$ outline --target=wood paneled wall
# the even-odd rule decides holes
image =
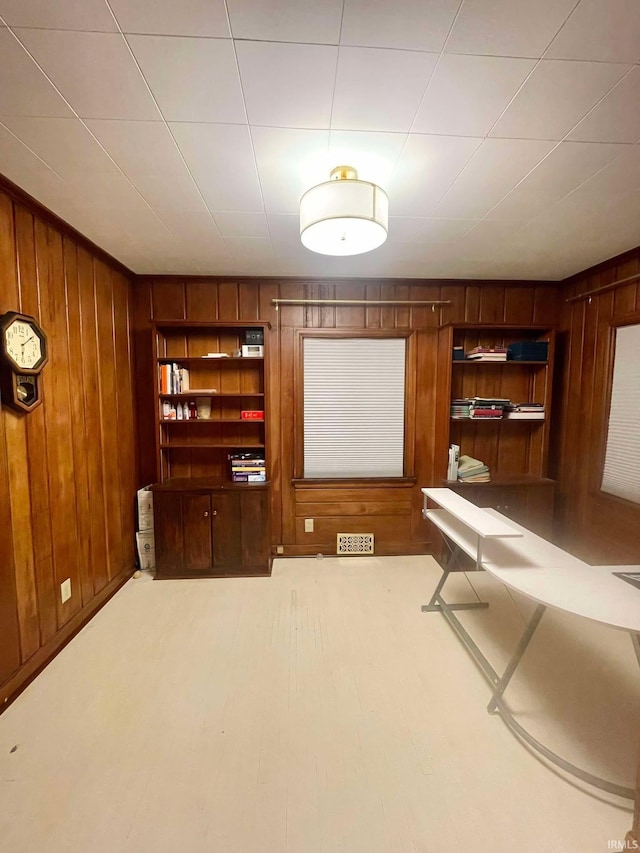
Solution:
[[[640,282],[634,282],[583,300],[567,303],[565,299],[640,273],[640,248],[596,267],[565,282],[562,297],[562,324],[559,336],[559,361],[563,370],[556,380],[559,402],[556,426],[555,468],[559,482],[557,511],[565,545],[586,561],[596,564],[637,564],[640,560],[637,531],[640,526],[640,507],[600,491],[603,443],[606,436],[608,409],[608,392],[611,372],[610,349],[613,323],[640,310]]]
[[[129,576],[134,566],[134,502],[136,483],[135,414],[133,402],[133,362],[130,329],[131,277],[45,212],[4,185],[0,187],[0,314],[12,309],[36,316],[48,336],[50,357],[42,375],[45,402],[30,414],[17,414],[3,406],[0,417],[0,703],[7,702]],[[59,584],[71,578],[72,597],[62,605]]]
[[[343,281],[243,280],[161,277],[138,277],[134,288],[136,352],[136,371],[138,380],[140,471],[142,483],[155,479],[152,384],[154,380],[150,320],[269,321],[266,403],[268,461],[272,486],[272,546],[283,545],[285,555],[335,553],[336,532],[374,532],[376,553],[420,553],[428,550],[427,525],[421,520],[421,487],[434,483],[445,462],[435,458],[436,435],[435,400],[439,378],[450,364],[439,364],[435,331],[442,322],[525,323],[553,324],[557,320],[558,288],[555,284],[531,282],[464,282],[352,280]],[[414,485],[355,487],[351,484],[323,486],[294,483],[294,434],[296,419],[294,378],[296,329],[410,329],[416,346],[416,375],[408,378],[408,386],[416,389],[415,423],[407,425],[413,437]],[[278,312],[270,302],[274,298],[401,300],[449,300],[451,305],[432,311],[429,307],[359,306],[281,306]],[[315,532],[305,534],[303,518],[315,518]]]

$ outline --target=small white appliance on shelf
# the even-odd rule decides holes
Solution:
[[[264,346],[255,344],[243,344],[242,347],[242,357],[264,357]]]

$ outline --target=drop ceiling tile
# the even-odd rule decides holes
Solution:
[[[131,2],[131,0],[110,0],[110,4],[122,30],[126,33],[229,38],[230,34],[224,0],[182,0],[178,3],[173,0],[153,0],[153,2]]]
[[[546,56],[551,58],[635,63],[640,56],[640,4],[634,0],[581,0],[548,49]]]
[[[481,218],[534,167],[553,147],[553,143],[534,140],[516,140],[486,139],[482,145],[434,211],[434,216],[438,218]]]
[[[402,49],[439,52],[442,48],[459,6],[459,0],[397,0],[392,5],[386,0],[345,0],[340,43],[344,45]]]
[[[299,216],[291,214],[268,214],[267,218],[271,242],[276,256],[283,257],[298,254],[302,257],[307,257],[309,253],[302,245],[300,241],[300,235]]]
[[[117,167],[88,130],[79,119],[69,118],[16,117],[3,119],[3,123],[27,146],[63,178],[75,174],[89,172],[117,172]]]
[[[7,28],[1,28],[0,33],[0,54],[2,58],[0,65],[0,116],[49,116],[56,117],[73,116],[73,112],[16,38]]]
[[[266,215],[262,212],[225,211],[215,212],[213,214],[217,226],[222,236],[227,237],[260,238],[269,239],[269,230]]]
[[[584,198],[588,196],[594,205],[604,204],[607,196],[614,196],[631,191],[640,189],[640,145],[626,146],[624,152],[578,187],[572,196]]]
[[[78,200],[89,199],[92,205],[104,211],[109,211],[112,217],[116,211],[119,219],[130,216],[135,218],[138,214],[146,216],[149,212],[149,206],[129,180],[123,175],[118,172],[93,172],[89,173],[77,173],[67,176],[67,182],[74,191]]]
[[[331,127],[337,129],[408,132],[437,59],[438,54],[364,48],[340,47]]]
[[[80,117],[150,120],[161,118],[146,85],[122,36],[117,34],[52,30],[18,29],[16,34]]]
[[[39,200],[45,192],[49,198],[54,194],[61,197],[72,195],[72,189],[38,157],[21,142],[17,137],[0,123],[0,174],[4,175]]]
[[[489,134],[494,137],[561,140],[585,115],[629,70],[629,66],[618,64],[548,60],[543,60],[538,65],[507,110]]]
[[[156,121],[135,121],[88,119],[86,124],[122,170],[131,178],[139,174],[164,174],[170,172],[177,175],[181,171],[188,174],[177,145],[165,123]]]
[[[474,136],[484,136],[492,127],[535,65],[535,60],[482,56],[454,55],[443,55],[430,82],[412,128],[413,132]]]
[[[183,123],[172,123],[170,126],[187,164],[210,210],[241,210],[258,211],[264,208],[248,128],[241,125]]]
[[[387,239],[389,243],[403,243],[415,241],[418,237],[425,222],[425,218],[415,217],[390,216],[388,226],[388,237]]]
[[[152,208],[171,206],[173,210],[182,214],[187,211],[198,212],[209,215],[207,207],[195,182],[189,174],[183,167],[178,174],[168,172],[164,174],[152,173],[138,173],[130,178],[133,184]]]
[[[233,46],[231,40],[135,35],[126,37],[166,121],[245,123],[246,118]]]
[[[312,128],[323,128],[329,126],[336,69],[338,48],[333,46],[249,41],[235,43],[249,122],[254,125]]]
[[[240,237],[226,237],[224,241],[232,256],[241,259],[273,259],[274,255],[273,249],[269,239],[250,238]]]
[[[227,0],[232,33],[235,39],[247,39],[325,44],[338,44],[342,13],[342,0],[324,0],[320,3],[315,0],[270,0],[269,4],[261,0]]]
[[[461,53],[540,58],[575,5],[575,0],[490,0],[464,0],[446,46],[446,53]]]
[[[483,139],[413,134],[409,137],[390,179],[388,187],[390,203],[390,213],[394,216],[412,216],[425,217],[429,215],[482,143]]]
[[[81,30],[101,32],[117,32],[117,26],[107,4],[102,0],[42,0],[0,0],[0,15],[10,27],[31,27],[48,29]]]
[[[311,187],[328,179],[326,168],[329,135],[328,131],[316,130],[252,127],[251,132],[261,186],[264,197],[264,205],[267,213],[281,213],[298,214],[300,197]],[[255,210],[256,207],[245,206],[244,210]]]
[[[599,102],[571,132],[568,137],[570,140],[593,142],[608,142],[631,143],[640,140],[640,111],[637,107],[640,103],[640,68],[636,66]]]
[[[423,226],[418,235],[417,240],[430,243],[451,243],[457,241],[472,228],[477,224],[478,220],[470,219],[434,219],[425,220]]]
[[[469,229],[456,243],[456,249],[463,254],[472,254],[476,257],[483,256],[494,256],[499,255],[502,243],[506,240],[511,240],[516,232],[522,227],[523,223],[519,221],[498,221],[482,220]]]
[[[360,179],[376,183],[386,188],[393,170],[409,135],[402,133],[331,130],[330,134],[326,176],[336,166],[342,164],[352,165],[357,171]]]

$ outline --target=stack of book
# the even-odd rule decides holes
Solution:
[[[465,353],[465,358],[478,361],[507,361],[507,347],[477,346]]]
[[[450,417],[454,419],[468,419],[470,416],[471,399],[467,398],[465,399],[455,399],[451,401]]]
[[[505,406],[504,415],[505,419],[538,420],[545,420],[545,413],[544,404],[538,403],[524,402],[526,403],[512,404]]]
[[[472,457],[465,455],[460,455],[458,463],[458,481],[468,483],[481,483],[490,482],[490,475],[488,466],[481,461]]]
[[[231,466],[231,477],[233,482],[242,482],[253,483],[266,482],[266,470],[264,454],[256,453],[245,453],[241,454],[229,454],[229,458]]]
[[[183,393],[189,390],[189,369],[180,366],[176,363],[164,363],[160,365],[161,381],[160,390],[162,394],[178,394]]]
[[[510,400],[505,398],[496,398],[474,397],[470,401],[469,417],[472,419],[501,419],[506,405],[510,405]]]

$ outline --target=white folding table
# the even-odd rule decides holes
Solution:
[[[441,611],[491,684],[493,691],[487,710],[500,715],[509,728],[534,749],[565,771],[598,788],[622,797],[634,799],[634,790],[600,778],[574,765],[554,752],[535,738],[516,720],[504,701],[503,695],[547,608],[551,607],[630,633],[635,653],[640,665],[640,590],[616,577],[614,571],[640,571],[640,566],[590,566],[492,509],[481,509],[447,488],[422,489],[424,496],[423,516],[434,524],[443,534],[450,553],[443,567],[443,574],[429,603],[421,608],[426,612]],[[488,603],[479,601],[459,604],[448,603],[443,596],[443,588],[462,552],[474,559],[477,569],[482,569],[513,590],[535,601],[537,605],[504,672],[498,675],[453,611],[488,607]],[[428,509],[428,499],[437,504],[441,509]]]

